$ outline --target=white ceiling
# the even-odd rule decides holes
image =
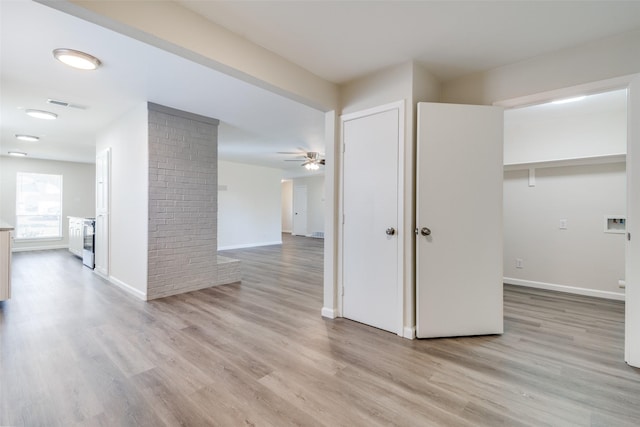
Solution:
[[[298,147],[323,152],[323,113],[198,64],[34,2],[20,1],[1,1],[0,58],[0,155],[10,150],[26,151],[30,157],[89,162],[94,162],[96,133],[130,109],[146,100],[221,119],[219,150],[221,159],[288,169],[288,177],[302,169],[293,162],[285,162],[279,151],[296,151]],[[487,69],[640,27],[640,2],[528,1],[471,2],[337,1],[180,1],[187,7],[333,82],[343,82],[377,69],[412,59],[418,60],[443,81],[469,72]],[[104,62],[104,66],[93,72],[73,71],[54,60],[50,51],[60,46],[91,52]],[[46,109],[60,114],[55,122],[38,121],[27,116],[19,108]],[[47,97],[87,106],[86,110],[70,109],[46,104]],[[15,141],[15,133],[33,134],[43,138],[37,144]]]
[[[486,1],[433,1],[222,1],[176,0],[212,21],[274,52],[332,82],[341,83],[393,64],[416,60],[443,81],[476,71],[482,71],[635,29],[640,27],[640,1],[522,1],[518,0]]]
[[[284,162],[296,156],[277,155],[277,151],[297,151],[298,147],[323,153],[324,121],[323,113],[198,64],[34,2],[27,1],[3,2],[1,20],[1,111],[0,148],[2,155],[12,150],[27,152],[29,157],[82,162],[95,162],[95,135],[115,119],[141,103],[148,101],[219,119],[219,152],[222,159],[290,170],[288,176],[296,173],[309,174],[295,162]],[[103,61],[103,66],[96,71],[82,71],[69,68],[53,59],[52,50],[59,47],[68,47],[92,53]],[[57,113],[60,117],[54,121],[37,120],[26,115],[23,108],[43,109]],[[85,106],[85,110],[57,106],[46,103],[48,97]],[[15,134],[28,134],[42,137],[38,143],[25,143],[15,139]]]

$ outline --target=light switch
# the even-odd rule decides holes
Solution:
[[[562,229],[567,229],[568,227],[568,223],[567,219],[560,219],[559,228]]]

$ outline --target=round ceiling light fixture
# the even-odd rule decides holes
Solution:
[[[19,140],[29,142],[35,142],[39,141],[40,138],[36,136],[21,134],[16,134],[15,137]]]
[[[48,111],[32,109],[26,109],[25,112],[28,115],[32,117],[47,120],[54,120],[59,116],[56,114]]]
[[[53,50],[53,54],[56,59],[65,64],[74,68],[84,70],[95,70],[101,65],[101,61],[97,58],[87,53],[71,49],[63,48],[60,48]]]

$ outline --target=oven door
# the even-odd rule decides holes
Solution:
[[[95,231],[95,222],[92,220],[85,220],[83,223],[83,264],[87,266],[92,269],[95,267],[94,245]]]

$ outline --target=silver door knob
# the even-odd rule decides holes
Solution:
[[[386,232],[387,235],[392,236],[394,235],[396,231],[393,227],[388,227],[390,228],[387,228],[385,232]]]
[[[422,236],[429,236],[431,234],[431,230],[429,228],[425,227],[424,227],[422,228],[421,228],[420,232]]]

